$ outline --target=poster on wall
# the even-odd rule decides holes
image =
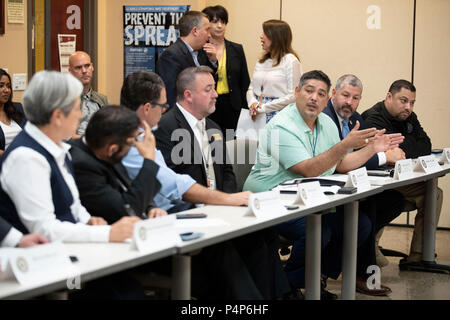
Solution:
[[[23,24],[25,20],[24,13],[24,0],[7,0],[7,5],[8,23],[12,23]]]
[[[63,72],[68,72],[69,66],[69,59],[72,53],[73,54],[76,50],[76,35],[64,34],[58,34],[58,47],[59,51],[60,71]]]
[[[136,71],[154,71],[158,57],[162,52],[166,48],[176,41],[179,36],[179,32],[177,28],[179,21],[183,14],[189,10],[190,5],[180,5],[176,6],[123,6],[124,16],[124,77]]]
[[[60,70],[61,66],[59,51],[60,50],[59,43],[59,35],[76,35],[76,50],[84,50],[84,15],[83,13],[85,9],[84,4],[84,0],[60,0],[56,1],[50,1],[50,37],[51,41],[50,68],[52,70]]]

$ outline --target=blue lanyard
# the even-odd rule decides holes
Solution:
[[[318,137],[318,129],[316,124],[315,127],[315,137],[312,143],[311,138],[310,136],[309,139],[309,140],[311,148],[313,152],[313,157],[317,156],[315,154],[315,153]]]

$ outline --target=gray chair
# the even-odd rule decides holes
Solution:
[[[231,163],[236,177],[237,187],[238,192],[242,191],[243,186],[252,168],[256,161],[256,154],[257,150],[258,142],[257,140],[244,139],[238,139],[234,140],[230,140],[226,142],[227,152],[228,158]]]
[[[242,188],[253,166],[256,161],[256,155],[257,151],[258,141],[254,140],[246,139],[227,140],[227,153],[233,167],[233,170],[235,174],[237,183],[237,192],[242,191]],[[279,236],[280,244],[280,248],[279,252],[281,256],[286,256],[290,254],[290,247],[293,243],[280,235]],[[287,258],[283,259],[282,258],[283,266]]]

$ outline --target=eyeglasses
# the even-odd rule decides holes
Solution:
[[[162,104],[158,103],[155,103],[151,102],[152,105],[158,106],[162,108],[163,110],[167,110],[169,107],[170,106],[166,103]]]

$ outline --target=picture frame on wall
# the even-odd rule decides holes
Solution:
[[[0,34],[2,34],[2,36],[5,32],[5,5],[4,0],[0,0]]]

